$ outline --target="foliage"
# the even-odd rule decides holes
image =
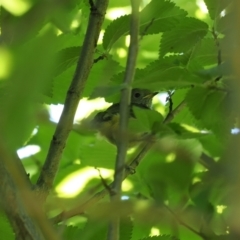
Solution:
[[[45,204],[46,214],[58,225],[56,232],[64,239],[106,239],[109,221],[117,216],[121,216],[119,240],[168,240],[231,239],[238,239],[233,220],[228,217],[233,210],[229,196],[234,194],[234,180],[237,174],[236,168],[237,161],[225,156],[233,150],[228,142],[239,142],[238,135],[231,134],[231,130],[238,127],[236,105],[235,78],[230,60],[231,54],[227,47],[231,42],[231,31],[236,31],[229,22],[232,16],[231,1],[204,0],[209,13],[196,16],[201,11],[195,1],[152,0],[142,2],[140,13],[139,50],[134,81],[132,87],[143,88],[160,92],[154,99],[153,109],[149,110],[134,108],[136,119],[130,119],[129,128],[134,131],[154,134],[155,144],[140,164],[123,183],[122,203],[109,202],[108,195],[112,192],[107,186],[113,180],[116,151],[116,147],[97,134],[91,127],[91,121],[96,112],[100,110],[97,106],[100,96],[108,103],[119,102],[125,70],[128,47],[126,41],[129,37],[131,14],[127,12],[110,20],[111,12],[115,9],[129,9],[129,1],[122,1],[110,1],[105,19],[102,26],[102,32],[97,45],[92,66],[81,96],[85,104],[79,105],[80,112],[93,108],[83,118],[75,122],[64,149],[53,188]],[[0,126],[0,145],[10,153],[16,153],[18,149],[34,145],[39,146],[40,151],[21,159],[32,183],[36,183],[47,155],[57,124],[49,117],[53,105],[64,104],[81,53],[92,2],[84,0],[61,1],[48,4],[44,1],[30,0],[28,9],[17,14],[5,4],[1,7],[0,63],[3,67],[0,71],[0,109],[1,113]],[[12,230],[3,215],[0,222],[0,228],[7,240],[14,239]],[[128,150],[128,160],[135,157],[139,148]],[[96,199],[85,207],[85,202],[92,198]],[[95,195],[99,191],[106,191],[102,196]]]

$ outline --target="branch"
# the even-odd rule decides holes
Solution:
[[[82,49],[72,82],[68,90],[64,105],[64,108],[52,139],[46,159],[44,165],[37,182],[37,186],[41,191],[41,197],[44,199],[49,191],[52,187],[55,176],[57,172],[61,156],[67,140],[70,131],[71,131],[75,113],[80,99],[93,62],[94,53],[104,17],[108,4],[108,0],[96,0],[95,6],[91,6],[91,10],[87,30]]]
[[[48,220],[44,214],[36,197],[30,186],[29,181],[25,172],[23,174],[21,168],[19,168],[19,164],[14,164],[19,160],[9,154],[4,145],[2,140],[0,140],[0,174],[1,178],[0,185],[0,198],[1,204],[4,208],[6,214],[12,226],[16,236],[16,239],[21,240],[37,240],[50,239],[57,240],[58,238]]]
[[[194,229],[179,218],[168,206],[164,204],[164,206],[174,217],[178,223],[186,228],[195,234],[199,236],[203,239],[206,239],[206,236],[203,234]]]
[[[217,63],[219,67],[222,63],[222,56],[221,52],[220,45],[217,33],[216,32],[214,27],[213,27],[211,32],[213,36],[215,43],[215,44],[217,48]],[[222,77],[223,76],[218,76],[215,80],[215,81],[219,81]]]
[[[130,45],[128,55],[126,70],[124,78],[124,82],[125,88],[122,89],[120,105],[119,139],[117,143],[117,154],[115,166],[114,180],[113,185],[113,189],[114,195],[110,196],[112,201],[121,201],[121,188],[124,175],[124,169],[126,157],[128,146],[128,142],[124,135],[127,131],[128,121],[129,116],[130,98],[131,94],[130,87],[134,77],[135,73],[135,69],[138,51],[138,46],[139,24],[139,10],[140,0],[131,0],[132,10],[130,26]],[[119,218],[116,218],[111,221],[109,228],[107,240],[119,240]]]
[[[164,120],[163,123],[166,124],[172,121],[177,114],[181,111],[182,111],[182,110],[186,105],[186,103],[184,99],[174,110],[170,111]]]

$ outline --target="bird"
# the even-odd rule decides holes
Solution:
[[[115,103],[105,110],[105,111],[97,113],[93,120],[94,127],[102,136],[106,137],[109,142],[117,146],[117,141],[120,134],[119,133],[120,106],[120,103]],[[151,109],[153,97],[159,92],[154,92],[150,90],[146,89],[134,88],[131,93],[131,98],[129,112],[129,117],[136,119],[133,109],[133,107],[138,107],[142,109]],[[143,133],[135,134],[137,133],[132,133],[128,132],[125,137],[128,138],[129,146],[130,147],[134,146],[142,140]]]

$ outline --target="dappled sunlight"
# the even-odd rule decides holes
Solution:
[[[57,193],[59,197],[70,198],[77,196],[86,186],[92,178],[99,179],[99,184],[101,184],[101,180],[99,174],[101,174],[102,179],[106,179],[106,182],[109,182],[109,179],[113,180],[113,175],[114,171],[112,170],[101,168],[96,169],[92,167],[86,167],[81,169],[70,174],[60,182],[56,188],[56,193]],[[122,186],[123,191],[127,192],[133,189],[133,185],[131,181],[127,179],[123,181]]]
[[[222,205],[217,205],[216,208],[216,210],[218,214],[222,214],[223,212],[227,207],[228,206]]]
[[[4,47],[0,47],[0,67],[1,65],[0,70],[0,79],[3,79],[9,77],[10,73],[11,73],[12,65],[12,56],[10,52],[11,51],[9,51]]]
[[[187,130],[194,133],[198,133],[201,131],[195,127],[194,127],[190,125],[185,124],[181,124],[181,126],[185,128]]]
[[[116,52],[117,52],[119,58],[125,58],[127,56],[127,52],[126,49],[122,48],[118,48]]]
[[[26,146],[21,148],[17,150],[17,153],[20,159],[26,158],[30,156],[34,155],[42,150],[41,149],[39,146],[35,145],[28,145]]]
[[[131,7],[129,6],[125,6],[127,7],[112,8],[108,9],[107,13],[106,14],[106,18],[110,20],[112,20],[120,17],[121,16],[128,14],[131,12]]]
[[[101,30],[99,36],[97,44],[99,45],[103,43],[103,38],[105,31],[103,30]]]
[[[127,35],[125,38],[125,46],[128,47],[129,47],[130,43],[130,35]]]
[[[16,16],[20,16],[27,12],[31,7],[32,6],[31,1],[27,0],[1,0],[1,2],[2,6],[14,15]]]
[[[122,191],[126,192],[131,191],[134,187],[133,183],[129,180],[127,179],[125,179],[122,184]]]
[[[85,98],[83,98],[79,103],[75,116],[74,121],[76,123],[83,119],[84,118],[88,117],[92,112],[96,110],[100,110],[106,108],[111,105],[104,100],[104,98],[97,98],[92,100],[88,100]],[[49,107],[50,117],[51,121],[58,122],[60,118],[63,109],[63,105],[61,104],[57,104],[59,105],[50,105]]]
[[[158,228],[154,227],[152,227],[150,233],[149,237],[150,236],[156,236],[160,235],[160,230]]]
[[[176,153],[169,153],[166,157],[166,161],[167,163],[171,163],[171,162],[175,161],[177,156]]]
[[[148,59],[154,60],[158,58],[158,52],[154,51],[148,51],[144,50],[146,51],[141,51],[141,56]]]
[[[99,176],[99,170],[100,172],[101,176],[105,179],[110,178],[112,178],[113,174],[113,170],[106,169],[102,169],[102,168],[98,170],[92,167],[86,167],[81,169],[70,174],[60,182],[56,188],[56,192],[59,196],[60,197],[67,197],[69,198],[77,196],[84,188],[87,184],[92,178],[96,178],[99,179],[99,184],[101,181]]]
[[[206,5],[203,0],[196,0],[196,4],[198,5],[199,9],[196,10],[195,14],[197,18],[201,19],[205,19],[208,15],[208,10]]]

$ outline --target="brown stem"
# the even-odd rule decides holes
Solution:
[[[65,146],[68,135],[72,128],[74,116],[80,99],[93,62],[95,49],[96,49],[98,39],[104,17],[108,4],[108,0],[96,0],[95,5],[91,6],[91,10],[86,34],[83,45],[73,79],[67,93],[62,114],[53,136],[47,156],[44,165],[37,182],[37,186],[41,191],[41,197],[44,199],[49,191],[52,187],[55,176],[57,172],[62,152]]]

